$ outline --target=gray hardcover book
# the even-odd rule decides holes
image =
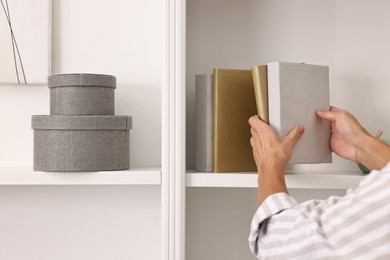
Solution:
[[[267,64],[268,74],[269,119],[269,124],[281,136],[287,135],[292,128],[298,124],[302,124],[305,128],[305,132],[294,148],[292,157],[289,163],[328,163],[332,162],[331,152],[329,147],[330,133],[330,126],[329,122],[319,119],[315,113],[316,109],[329,110],[330,105],[329,88],[329,68],[326,66],[315,65],[300,63],[275,62]]]
[[[195,109],[196,113],[195,118],[196,122],[195,147],[195,171],[210,172],[212,171],[212,148],[213,116],[213,74],[203,74],[201,75],[195,75]]]

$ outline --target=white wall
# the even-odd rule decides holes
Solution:
[[[27,259],[41,260],[62,259],[160,259],[160,187],[124,186],[72,186],[0,186],[0,259],[22,260]],[[52,0],[52,70],[53,74],[62,73],[82,72],[111,74],[117,76],[116,103],[116,114],[133,116],[133,128],[130,134],[131,145],[130,158],[130,167],[147,166],[159,166],[161,162],[161,99],[161,82],[163,3],[158,0],[131,1],[125,0]],[[14,86],[1,86],[0,91],[0,167],[32,166],[32,145],[31,114],[49,114],[49,91],[47,86],[22,87]]]

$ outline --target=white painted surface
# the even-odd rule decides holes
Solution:
[[[50,72],[50,58],[51,48],[50,44],[51,24],[51,0],[18,0],[14,1],[2,1],[0,16],[0,33],[1,37],[0,44],[0,85],[7,84],[26,84],[44,84]]]
[[[1,186],[0,191],[0,206],[1,210],[0,219],[0,241],[1,245],[0,259],[29,260],[65,260],[74,259],[78,260],[93,259],[103,260],[112,259],[120,260],[137,259],[147,260],[160,258],[160,202],[158,198],[161,190],[158,186],[139,187],[135,186],[73,186],[69,187],[61,186]]]
[[[6,168],[0,167],[0,185],[78,185],[161,185],[161,173],[160,169],[148,169],[144,168],[116,171],[82,172],[53,172],[33,171],[32,168],[14,167]]]
[[[1,246],[0,259],[30,260],[73,259],[77,260],[86,259],[159,259],[161,250],[161,190],[159,185],[145,186],[111,185],[99,186],[14,186],[0,186],[0,242]],[[52,73],[86,72],[111,74],[117,76],[117,88],[115,92],[116,115],[129,115],[133,117],[133,128],[130,133],[130,168],[146,167],[158,169],[152,172],[152,179],[145,178],[145,182],[160,182],[161,148],[161,88],[163,20],[163,1],[153,0],[140,1],[70,0],[53,0],[52,49]],[[20,87],[10,86],[0,86],[0,167],[11,169],[22,167],[32,168],[32,142],[31,115],[49,114],[49,89],[45,86]],[[104,179],[118,185],[119,179],[108,177],[100,172],[95,180],[86,180],[90,175],[71,180],[73,176],[63,176],[65,182],[72,181],[86,184]],[[136,175],[128,174],[124,181],[137,182],[144,179],[138,171]],[[46,181],[56,184],[58,177],[37,173]],[[119,178],[126,177],[115,174]]]
[[[357,172],[321,172],[305,171],[299,170],[301,171],[289,172],[286,175],[286,184],[289,189],[293,188],[294,189],[345,189],[357,187],[358,183],[364,178],[365,174]],[[186,183],[187,187],[206,187],[247,188],[257,188],[257,172],[221,173],[190,172],[186,174]]]

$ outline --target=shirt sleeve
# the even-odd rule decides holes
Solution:
[[[266,199],[260,206],[257,210],[252,220],[250,233],[249,238],[249,245],[251,250],[254,255],[258,256],[259,251],[258,246],[258,241],[260,232],[262,228],[266,226],[266,220],[270,217],[281,212],[282,211],[293,207],[297,205],[297,203],[291,196],[286,193],[276,193],[267,197]]]
[[[249,245],[252,252],[258,259],[331,259],[335,257],[339,259],[370,259],[373,255],[380,256],[390,254],[390,208],[389,204],[390,190],[390,163],[380,171],[373,171],[361,181],[357,188],[348,190],[345,196],[332,196],[325,200],[309,200],[303,203],[299,204],[289,195],[285,193],[278,193],[268,196],[264,202],[258,208],[252,220],[249,238]]]

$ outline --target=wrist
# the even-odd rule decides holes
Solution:
[[[356,157],[356,162],[360,163],[364,165],[369,169],[374,170],[374,169],[378,170],[384,167],[390,159],[390,146],[380,140],[380,139],[370,135],[366,135],[366,136],[362,141],[361,145],[358,147]]]
[[[264,200],[269,196],[276,193],[283,192],[287,193],[287,189],[285,181],[284,167],[280,169],[280,164],[279,167],[269,168],[263,169],[258,175],[258,205],[261,205]]]
[[[286,163],[282,163],[277,161],[272,160],[268,160],[267,163],[264,164],[260,166],[259,171],[259,176],[279,176],[284,178],[285,169],[286,167]]]
[[[372,149],[373,143],[377,142],[376,138],[370,135],[366,134],[363,135],[363,136],[359,138],[360,142],[356,145],[356,163],[367,163],[367,161],[371,152],[370,152]]]

